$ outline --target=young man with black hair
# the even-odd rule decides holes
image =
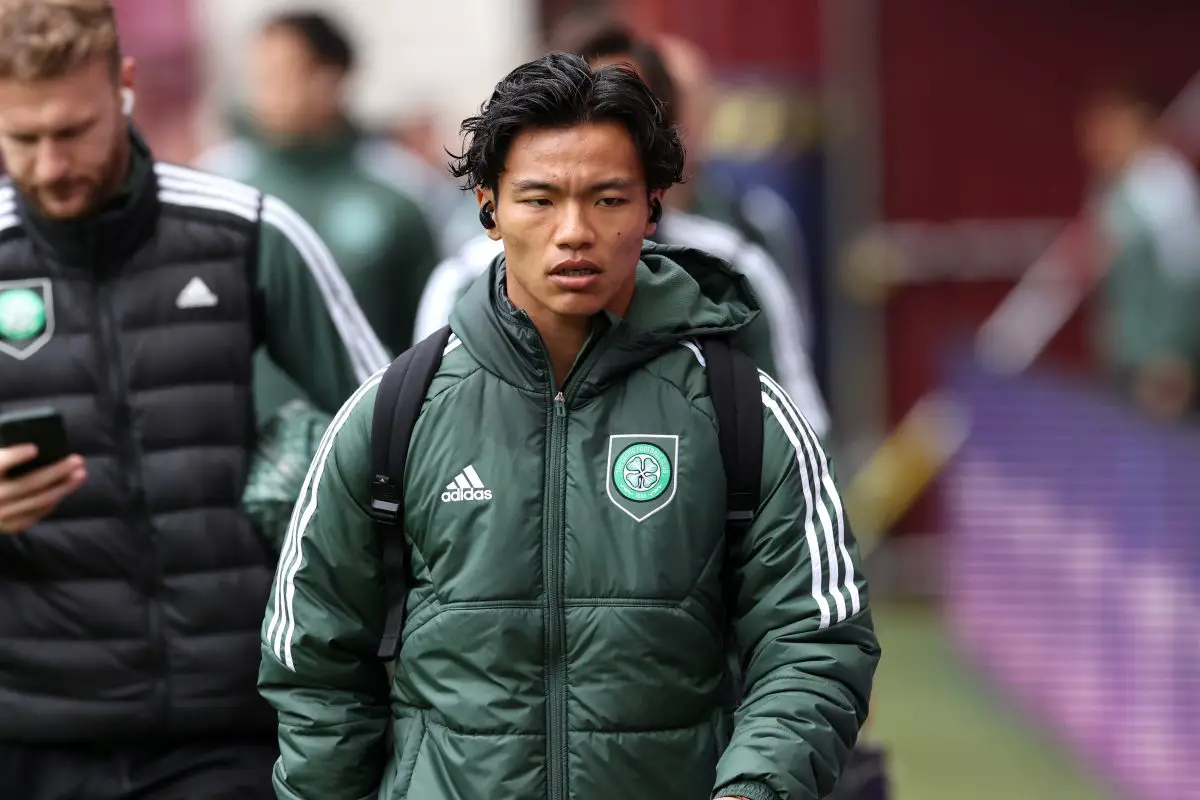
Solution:
[[[238,135],[199,157],[201,168],[244,182],[286,200],[317,231],[332,252],[372,326],[393,354],[410,347],[413,321],[422,288],[440,256],[434,222],[446,214],[447,202],[457,204],[462,197],[452,181],[386,139],[368,134],[351,121],[346,106],[347,87],[358,61],[349,35],[332,18],[317,12],[284,11],[265,20],[250,48],[250,106],[244,119],[234,119]],[[264,352],[256,359],[256,405],[262,419],[303,393]]]
[[[719,259],[689,248],[644,243],[659,218],[662,193],[680,179],[685,153],[662,105],[632,72],[615,65],[594,70],[579,56],[553,53],[519,67],[502,80],[480,114],[463,123],[469,145],[454,169],[477,194],[480,220],[505,251],[456,307],[430,383],[400,403],[386,402],[395,372],[377,374],[342,408],[324,438],[293,516],[264,625],[260,690],[278,711],[281,752],[274,781],[280,798],[435,800],[566,798],[808,800],[830,794],[866,715],[878,652],[865,581],[828,459],[811,427],[773,377],[749,367],[745,411],[762,435],[751,504],[735,515],[728,487],[742,478],[723,467],[732,431],[726,428],[704,355],[745,328],[758,312],[744,279]],[[374,425],[400,417],[412,399],[418,415],[404,444],[408,469],[381,476]],[[739,644],[745,691],[733,713],[726,656],[731,632]],[[400,643],[393,676],[378,658],[393,634]],[[388,591],[400,579],[404,616],[390,615]],[[407,550],[400,576],[384,566],[397,545]],[[376,520],[395,523],[384,541]]]
[[[718,221],[679,210],[667,202],[651,238],[660,243],[684,245],[702,250],[727,261],[747,278],[762,307],[762,312],[740,338],[740,344],[761,368],[775,375],[823,440],[830,434],[830,417],[808,355],[807,307],[790,285],[788,276],[764,249],[743,237],[737,230]],[[433,269],[417,308],[414,342],[420,340],[448,322],[453,306],[503,249],[501,242],[481,232]],[[613,24],[598,29],[577,43],[577,52],[594,67],[624,63],[634,69],[663,104],[669,123],[676,124],[676,88],[656,48],[631,33],[625,26]]]

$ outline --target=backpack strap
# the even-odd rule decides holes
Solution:
[[[407,591],[407,546],[403,528],[404,512],[404,479],[408,452],[414,427],[450,336],[450,328],[446,325],[394,359],[382,379],[376,394],[371,433],[372,473],[370,512],[382,544],[387,582],[388,612],[378,653],[379,658],[389,662],[396,657],[405,620]]]
[[[756,364],[747,355],[732,347],[726,339],[714,337],[701,341],[709,382],[709,389],[717,422],[719,446],[727,484],[726,525],[726,556],[724,562],[727,569],[731,561],[729,549],[747,533],[756,514],[760,499],[763,446],[763,418],[760,380]],[[728,669],[726,690],[729,708],[735,708],[741,702],[742,682],[740,651],[732,626],[727,618],[725,627]],[[735,601],[732,577],[723,573],[724,609],[732,609]]]
[[[710,393],[717,419],[719,444],[727,483],[727,530],[735,535],[742,534],[748,529],[759,504],[763,439],[761,388],[757,367],[749,357],[729,344],[726,339],[713,337],[703,340],[702,346],[709,378]]]

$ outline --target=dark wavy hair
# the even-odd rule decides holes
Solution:
[[[478,188],[496,190],[512,143],[521,132],[531,129],[567,128],[583,124],[606,121],[618,122],[628,131],[639,154],[648,191],[665,190],[682,181],[685,155],[681,140],[663,104],[631,69],[619,64],[593,70],[582,56],[555,51],[516,68],[500,81],[479,114],[463,121],[461,129],[466,147],[461,155],[452,154],[451,172],[468,190]]]

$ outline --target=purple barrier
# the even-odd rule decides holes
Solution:
[[[971,436],[946,476],[946,606],[961,646],[1009,698],[1052,732],[1131,800],[1177,800],[1200,797],[1200,432],[1159,427],[1067,382],[1039,376],[997,378],[964,360],[951,369],[950,390],[971,417]]]

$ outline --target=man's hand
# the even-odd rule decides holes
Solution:
[[[52,512],[64,498],[76,490],[87,478],[82,456],[74,455],[16,479],[8,479],[8,471],[36,457],[38,448],[30,443],[0,449],[0,534],[19,534]]]

